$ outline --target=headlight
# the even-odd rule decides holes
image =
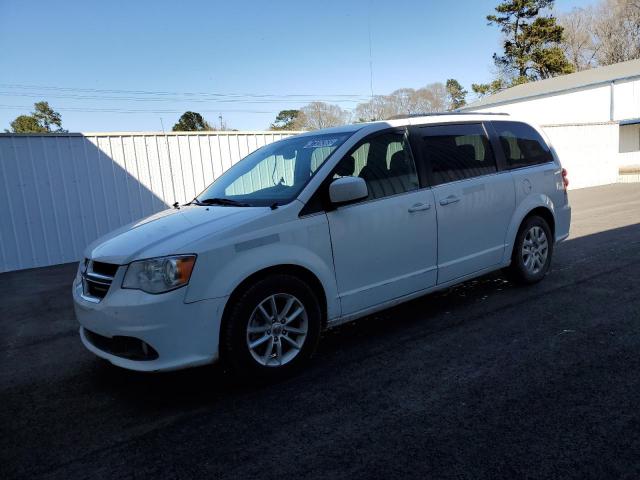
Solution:
[[[129,289],[137,289],[154,294],[166,292],[188,284],[196,259],[196,255],[180,255],[176,256],[162,257],[132,262],[128,267],[122,284],[122,288]]]

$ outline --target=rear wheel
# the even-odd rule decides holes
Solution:
[[[516,281],[523,284],[531,284],[542,280],[548,271],[550,266],[553,250],[553,240],[550,228],[545,220],[538,216],[531,216],[524,221],[516,237],[512,255],[511,264],[508,270],[511,278]]]
[[[235,373],[245,378],[274,379],[288,375],[306,363],[316,350],[321,328],[321,310],[316,296],[306,283],[292,275],[281,274],[263,278],[245,289],[234,301],[225,319],[225,326],[222,337],[223,355]]]

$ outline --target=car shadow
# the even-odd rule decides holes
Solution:
[[[117,367],[102,359],[94,359],[87,374],[93,389],[112,395],[116,395],[122,400],[145,411],[151,406],[158,408],[172,407],[193,408],[214,403],[220,399],[253,394],[259,391],[268,391],[280,388],[284,385],[305,382],[305,377],[321,375],[338,352],[355,351],[377,338],[387,338],[391,335],[405,332],[408,327],[419,325],[421,329],[434,333],[445,328],[451,328],[453,324],[464,322],[464,318],[449,315],[462,304],[484,301],[490,296],[516,287],[500,274],[495,273],[456,286],[446,290],[422,297],[350,323],[335,327],[325,332],[311,365],[290,377],[279,381],[247,383],[237,378],[222,364],[204,366],[176,371],[151,373],[130,371]]]
[[[606,246],[606,253],[613,256],[617,247],[640,248],[640,223],[568,240],[558,246],[550,273],[544,281],[531,286],[520,286],[509,281],[501,270],[463,283],[439,292],[432,293],[367,317],[328,330],[323,336],[317,353],[309,367],[288,379],[268,384],[243,384],[221,365],[205,366],[175,372],[149,373],[132,372],[115,367],[105,361],[96,359],[86,373],[94,390],[106,392],[146,411],[150,406],[186,409],[208,406],[222,399],[233,399],[257,393],[298,388],[305,383],[324,380],[337,373],[344,362],[367,355],[369,351],[394,340],[399,342],[419,336],[427,338],[445,330],[453,329],[473,321],[481,321],[483,316],[505,307],[521,302],[573,281],[575,274],[571,267],[587,258],[593,259]],[[601,262],[608,263],[608,257],[603,257]]]

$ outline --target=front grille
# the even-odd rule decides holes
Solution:
[[[98,302],[104,298],[108,292],[118,268],[118,265],[85,260],[84,267],[82,274],[83,293],[86,298]]]
[[[102,275],[114,277],[118,269],[118,265],[101,262],[93,261],[92,264],[92,272]]]
[[[103,299],[106,295],[111,285],[111,281],[107,281],[93,277],[92,275],[87,274],[85,277],[86,289],[85,293],[89,296],[100,299]]]

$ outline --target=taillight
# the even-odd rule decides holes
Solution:
[[[565,191],[566,190],[569,184],[568,175],[567,170],[564,168],[563,167],[561,172],[562,174],[562,178]]]

